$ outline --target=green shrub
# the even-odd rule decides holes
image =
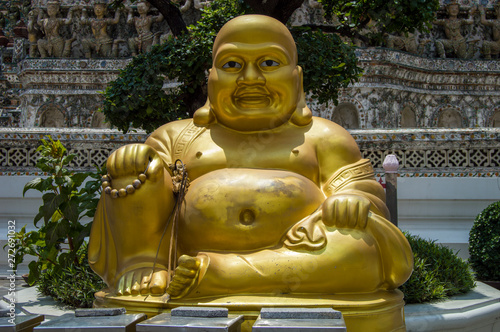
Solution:
[[[106,285],[99,276],[92,271],[88,263],[87,254],[87,243],[85,242],[78,252],[78,264],[72,263],[61,269],[48,269],[41,272],[37,285],[39,292],[45,295],[50,296],[55,300],[73,307],[84,308],[91,308],[94,300],[94,293],[106,287]]]
[[[54,141],[49,135],[48,139],[42,139],[37,151],[41,154],[36,166],[49,175],[45,178],[37,178],[27,183],[24,188],[23,195],[29,190],[33,189],[42,193],[43,202],[34,221],[37,230],[27,232],[25,226],[11,238],[6,246],[14,247],[16,252],[14,269],[23,261],[26,255],[36,256],[36,260],[30,261],[28,281],[30,285],[37,283],[40,291],[44,294],[69,305],[88,307],[92,304],[94,292],[104,287],[104,283],[100,279],[90,268],[87,261],[87,244],[84,239],[90,235],[91,223],[82,224],[81,220],[85,217],[92,218],[96,210],[101,184],[100,180],[104,169],[99,169],[95,172],[74,173],[67,168],[76,155],[70,154],[60,141]]]
[[[442,245],[437,244],[432,240],[425,240],[417,236],[411,235],[405,232],[405,235],[409,242],[413,252],[414,258],[414,270],[408,281],[399,288],[405,295],[405,300],[407,304],[414,303],[421,303],[444,298],[454,295],[467,292],[475,286],[474,277],[470,267],[468,263],[460,258],[450,249]]]
[[[490,205],[477,216],[469,235],[469,250],[470,256],[469,260],[479,280],[486,280],[495,281],[500,280],[500,201]]]

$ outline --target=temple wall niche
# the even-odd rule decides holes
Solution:
[[[90,127],[93,128],[110,128],[110,124],[106,122],[106,121],[105,117],[103,113],[98,111],[99,110],[95,110],[92,115],[91,119],[91,123]]]
[[[401,113],[400,122],[400,127],[403,128],[416,128],[417,126],[417,121],[416,114],[412,108],[411,106],[406,106]]]
[[[494,113],[491,119],[491,127],[493,127],[500,128],[500,109],[497,109]]]
[[[64,113],[60,110],[58,106],[54,104],[45,105],[40,109],[40,113],[38,122],[40,127],[59,128],[66,127],[66,121]]]
[[[462,116],[459,111],[453,108],[446,108],[442,110],[439,113],[437,121],[437,126],[441,128],[462,128],[463,126],[463,120]]]
[[[344,102],[337,105],[333,111],[332,115],[331,120],[336,123],[347,129],[356,129],[360,128],[359,116],[355,105],[352,103]]]

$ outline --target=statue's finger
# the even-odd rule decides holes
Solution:
[[[197,270],[191,269],[189,269],[183,266],[180,266],[176,268],[175,273],[178,275],[190,278],[194,278],[196,276]]]
[[[153,155],[148,157],[148,161],[147,172],[145,173],[148,179],[155,181],[161,176],[163,176],[163,174],[165,167],[163,162],[160,156],[159,156],[155,151]]]
[[[334,226],[335,214],[334,208],[335,203],[333,202],[331,198],[327,198],[323,204],[321,208],[321,218],[323,222],[326,226]]]
[[[138,144],[132,144],[124,146],[124,151],[120,151],[121,153],[121,160],[122,164],[121,165],[122,169],[127,170],[128,170],[131,175],[135,174],[137,173],[136,160],[138,157]]]
[[[371,205],[368,201],[368,204],[365,204],[361,203],[359,208],[359,212],[358,223],[359,227],[364,228],[362,229],[366,228],[367,223],[368,221],[370,205]]]
[[[176,282],[182,285],[188,285],[192,283],[193,279],[193,278],[184,277],[184,276],[176,274],[175,277],[174,276]]]
[[[346,215],[345,211],[346,207],[346,203],[345,200],[341,199],[336,199],[334,204],[335,210],[334,208],[335,214],[336,226],[340,228],[342,228],[346,227]]]
[[[179,296],[182,292],[183,289],[177,285],[176,285],[172,283],[170,285],[166,291],[167,293],[171,295],[172,298],[175,297]]]
[[[349,223],[347,227],[354,228],[359,224],[359,220],[358,220],[360,213],[359,215],[360,206],[359,201],[354,201],[356,202],[351,202],[348,206],[348,212],[347,210],[348,216],[347,215]]]
[[[155,156],[156,156],[156,151],[151,147],[147,145],[143,144],[136,146],[134,165],[134,167],[136,171],[136,173],[144,173],[148,167],[149,164],[151,159]]]
[[[183,255],[179,258],[178,265],[181,266],[182,266],[188,269],[198,269],[200,265],[200,260],[195,257],[192,257],[187,255]]]

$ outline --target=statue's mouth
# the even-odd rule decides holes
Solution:
[[[251,88],[247,89],[240,89],[235,93],[234,100],[235,104],[241,107],[246,108],[263,108],[268,106],[271,104],[271,100],[270,95],[266,89],[262,88]]]

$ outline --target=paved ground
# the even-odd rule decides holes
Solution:
[[[8,266],[0,264],[0,300],[4,296],[8,294],[10,286],[11,281],[9,280],[10,272],[8,272]],[[28,286],[22,278],[22,275],[28,272],[28,266],[20,266],[16,274],[16,278],[15,282],[16,288],[16,292],[23,289],[26,289]]]
[[[0,299],[2,298],[9,293],[10,285],[10,280],[1,277],[0,282]],[[15,281],[16,287],[16,292],[25,289],[29,287],[22,279],[16,279],[16,283]]]

